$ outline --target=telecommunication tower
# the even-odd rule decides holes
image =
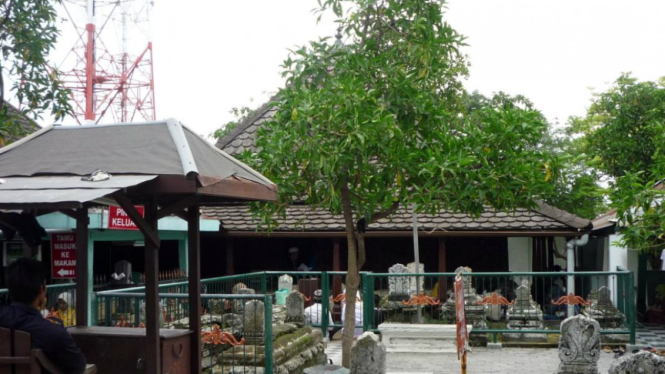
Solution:
[[[76,32],[68,36],[73,45],[57,68],[65,85],[72,93],[72,105],[76,121],[80,124],[89,124],[144,121],[154,121],[156,116],[153,69],[153,53],[150,32],[150,14],[153,4],[153,0],[64,0],[61,8]]]

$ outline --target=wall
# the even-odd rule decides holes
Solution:
[[[508,237],[508,249],[509,271],[514,272],[530,272],[532,268],[532,239],[529,237]]]

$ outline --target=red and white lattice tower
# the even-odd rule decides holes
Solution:
[[[72,91],[72,105],[76,121],[81,124],[154,121],[156,117],[154,93],[153,60],[152,42],[150,36],[149,16],[153,5],[152,0],[65,0],[62,4],[62,10],[75,30],[73,45],[60,65],[56,67],[67,87]]]

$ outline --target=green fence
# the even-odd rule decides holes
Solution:
[[[600,322],[601,334],[613,336],[624,335],[631,343],[635,343],[635,310],[633,292],[633,274],[627,271],[610,272],[578,272],[572,273],[552,272],[464,273],[467,320],[475,325],[471,334],[491,334],[495,341],[503,334],[559,334],[560,324],[571,312],[575,314],[586,313]],[[446,324],[455,322],[454,304],[452,296],[455,273],[422,273],[418,274],[368,273],[363,276],[364,314],[365,329],[376,330],[381,323],[405,323]],[[573,281],[575,298],[570,299],[574,305],[567,306],[570,292],[566,287],[569,276]],[[413,297],[419,281],[423,296],[419,300]]]
[[[202,363],[205,372],[257,372],[257,368],[265,369],[265,373],[271,373],[273,366],[272,296],[261,294],[202,294],[202,303],[207,304],[209,307],[202,317],[202,338],[203,344]],[[132,328],[143,327],[145,320],[145,293],[106,291],[97,294],[98,299],[106,308],[105,325]],[[189,313],[188,295],[183,293],[160,293],[160,328],[189,329]],[[248,302],[259,301],[263,304],[263,308],[258,307],[250,308]]]
[[[76,320],[74,311],[76,299],[75,284],[73,283],[68,283],[66,284],[55,284],[46,286],[47,291],[46,300],[42,314],[46,315],[51,312],[58,313],[59,317],[61,317],[66,326],[72,326],[76,324]],[[0,289],[0,305],[8,305],[10,302],[9,293],[7,289]],[[58,299],[60,298],[68,304],[61,303],[58,306]],[[60,305],[62,309],[58,308]]]

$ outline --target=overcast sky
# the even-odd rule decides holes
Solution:
[[[467,37],[466,53],[471,63],[470,75],[465,84],[468,89],[487,94],[498,91],[526,95],[552,121],[564,122],[570,115],[583,115],[591,97],[590,88],[603,89],[623,72],[632,71],[640,80],[654,80],[665,75],[665,1],[659,0],[450,0],[445,18],[454,28]],[[154,45],[157,119],[174,117],[201,134],[207,135],[232,118],[228,111],[235,106],[259,106],[282,85],[279,66],[288,54],[288,49],[336,32],[331,14],[318,25],[310,10],[316,6],[316,0],[156,0],[151,20]]]

